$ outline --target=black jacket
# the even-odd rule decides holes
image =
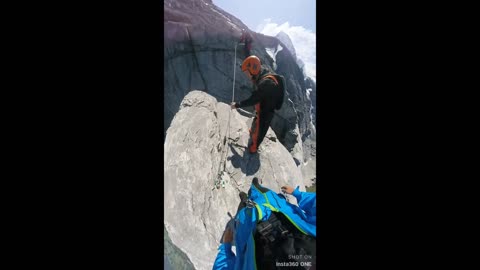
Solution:
[[[235,107],[240,108],[254,105],[260,102],[261,111],[269,111],[273,112],[277,106],[279,102],[283,102],[283,95],[281,87],[275,83],[272,79],[269,78],[263,79],[266,75],[273,74],[264,69],[263,69],[255,83],[257,90],[253,92],[251,96],[247,99],[243,101],[236,103]]]

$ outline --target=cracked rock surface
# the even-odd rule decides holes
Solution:
[[[235,216],[239,201],[239,191],[247,192],[254,175],[262,180],[262,184],[279,193],[281,185],[300,186],[301,191],[305,191],[301,169],[296,164],[291,154],[279,141],[274,131],[270,128],[259,150],[259,154],[252,155],[245,152],[249,139],[248,129],[252,120],[231,109],[227,104],[219,102],[212,96],[202,91],[195,90],[188,93],[181,103],[180,108],[167,131],[164,146],[164,191],[165,227],[173,244],[186,254],[196,269],[212,269],[223,232],[230,218],[228,213]],[[223,186],[215,187],[216,179],[223,179]],[[289,196],[293,202],[293,197]]]

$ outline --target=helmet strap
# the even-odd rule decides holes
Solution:
[[[257,81],[260,74],[261,73],[254,75],[250,73],[252,77],[252,81]]]

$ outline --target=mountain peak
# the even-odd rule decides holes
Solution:
[[[283,31],[280,31],[276,36],[276,38],[280,40],[286,47],[290,52],[295,59],[296,59],[296,51],[292,41],[291,40],[288,34]]]

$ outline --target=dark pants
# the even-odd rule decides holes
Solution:
[[[274,112],[269,112],[261,112],[260,121],[260,127],[258,140],[257,145],[257,147],[261,144],[269,128],[274,115]]]
[[[252,143],[252,144],[256,145],[257,150],[264,138],[267,132],[274,115],[274,111],[263,111],[258,107],[261,107],[257,104],[257,115],[254,120],[253,122]]]

